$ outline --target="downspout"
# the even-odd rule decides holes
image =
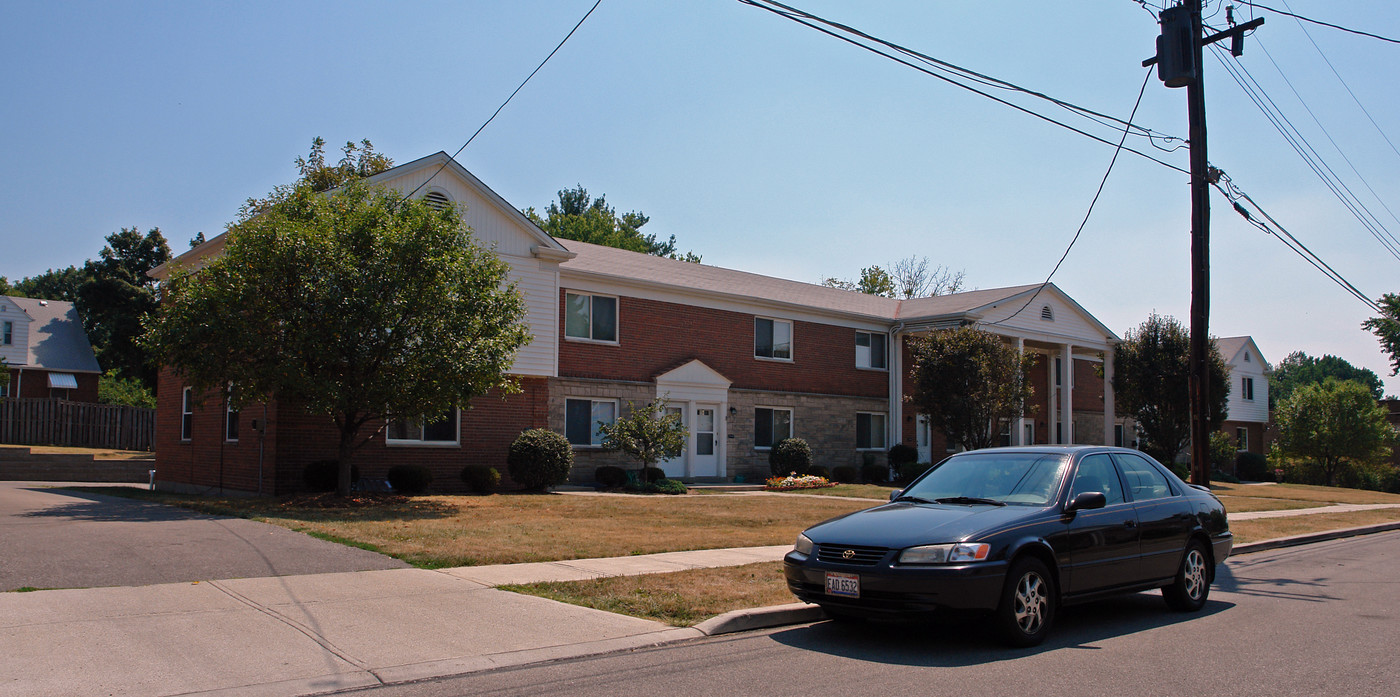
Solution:
[[[267,422],[267,405],[265,401],[263,404],[263,417],[257,430],[259,434],[258,482],[258,493],[261,497],[263,493],[263,484],[264,450],[265,434]]]
[[[17,367],[16,370],[17,374],[16,387],[13,397],[17,399],[22,397],[22,386],[24,369],[21,367]]]

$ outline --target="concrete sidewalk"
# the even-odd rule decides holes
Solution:
[[[686,629],[495,589],[496,584],[579,579],[734,565],[781,559],[788,546],[669,553],[607,559],[438,570],[403,569],[102,588],[0,594],[0,652],[7,670],[0,671],[0,696],[137,695],[302,695],[456,674],[698,638],[711,633],[764,626],[745,612]],[[815,606],[798,606],[778,614],[780,624],[821,619]]]

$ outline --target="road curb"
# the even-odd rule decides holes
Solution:
[[[692,627],[708,636],[775,627],[823,620],[827,617],[819,606],[803,603],[793,603],[783,605],[732,611],[722,614],[698,624]]]
[[[1237,545],[1233,549],[1230,556],[1234,556],[1313,543],[1369,534],[1400,530],[1400,522],[1385,523],[1334,530],[1293,536]]]

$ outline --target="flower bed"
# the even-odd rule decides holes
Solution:
[[[786,477],[773,477],[766,480],[765,490],[774,491],[829,488],[837,485],[823,477],[812,475],[797,476],[794,472]]]

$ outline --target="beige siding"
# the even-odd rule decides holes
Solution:
[[[419,197],[435,190],[444,194],[455,204],[466,207],[462,212],[464,222],[473,230],[477,242],[486,247],[495,249],[501,255],[527,257],[532,254],[531,248],[539,243],[534,237],[522,230],[519,222],[510,211],[503,211],[485,196],[444,170],[442,174],[433,178],[429,185],[419,190],[414,196]],[[424,167],[402,176],[386,179],[381,183],[404,192],[413,190],[435,173],[437,167]]]
[[[1026,306],[1026,298],[1014,298],[986,311],[981,322],[1003,328],[1013,333],[1023,332],[1063,338],[1068,342],[1086,346],[1103,346],[1106,340],[1102,332],[1076,308],[1053,292],[1047,291],[1040,294]],[[1051,309],[1053,320],[1042,319],[1042,309],[1048,305]]]
[[[1230,389],[1228,401],[1228,420],[1239,421],[1264,423],[1268,421],[1268,382],[1264,372],[1264,365],[1261,357],[1250,348],[1246,348],[1252,353],[1250,362],[1243,362],[1243,354],[1237,357],[1228,366],[1230,374]],[[1253,400],[1244,400],[1241,395],[1242,381],[1245,377],[1253,378]]]
[[[532,258],[501,255],[511,267],[511,275],[527,304],[527,324],[533,336],[532,342],[521,350],[511,372],[519,375],[552,376],[557,375],[558,275],[557,264]]]

